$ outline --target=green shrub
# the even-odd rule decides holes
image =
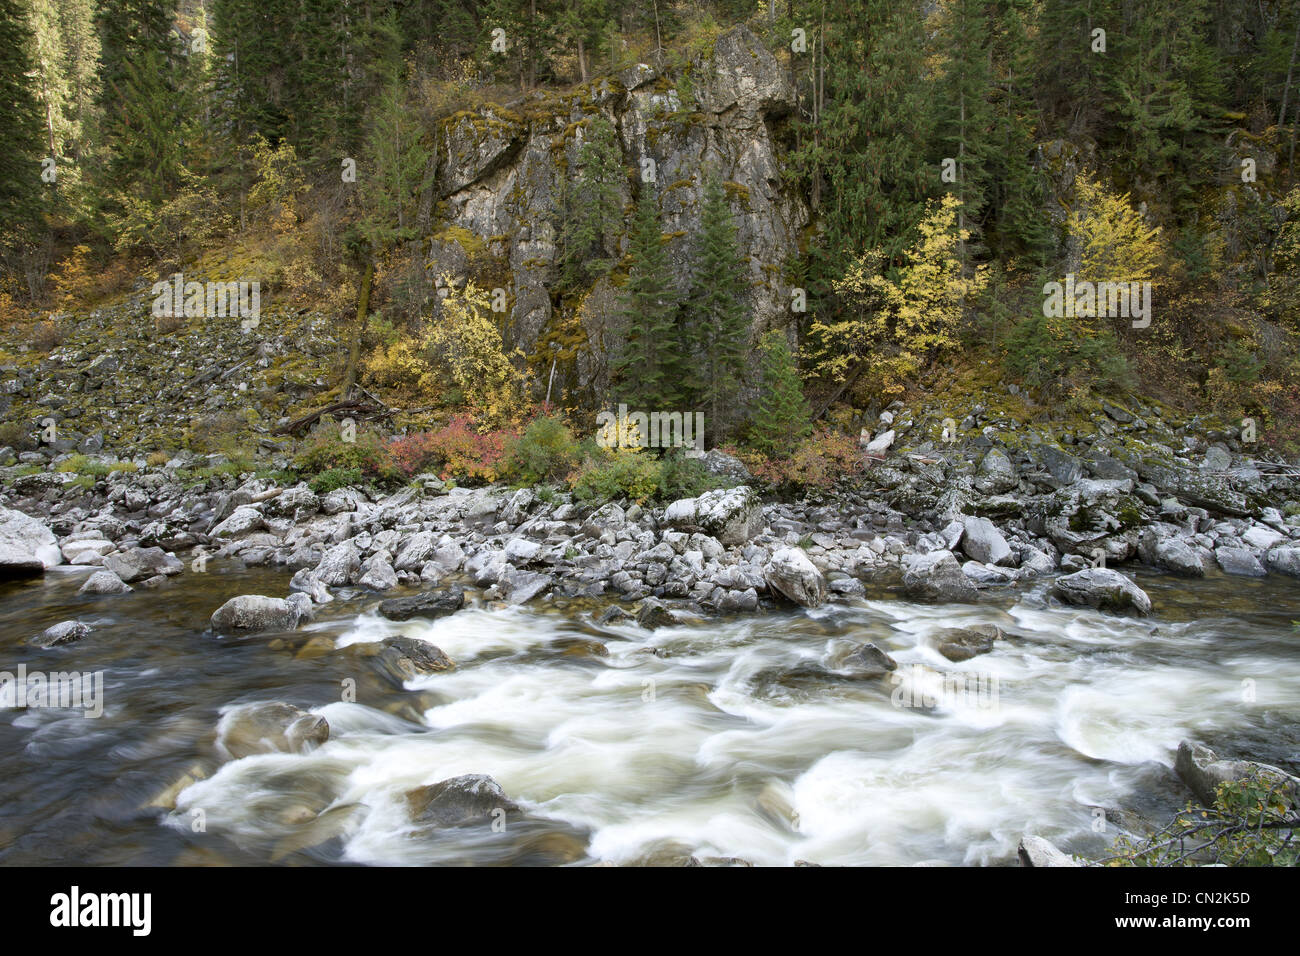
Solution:
[[[362,470],[358,468],[331,468],[320,472],[310,479],[308,483],[312,491],[319,495],[327,494],[332,491],[361,484],[363,480]]]
[[[8,446],[19,452],[32,450],[37,446],[27,428],[17,422],[8,422],[0,423],[0,447]]]
[[[559,416],[541,416],[531,421],[520,436],[507,444],[507,470],[520,481],[529,485],[561,478],[569,474],[578,463],[579,447],[570,430]]]
[[[341,429],[334,425],[322,424],[314,429],[302,443],[294,461],[296,469],[307,475],[318,475],[331,470],[358,470],[364,478],[389,483],[402,480],[393,465],[385,441],[378,433],[369,429],[357,429],[353,441],[344,441]]]
[[[730,486],[734,484],[721,477],[710,473],[698,459],[688,457],[677,450],[670,450],[661,461],[661,474],[660,487],[657,497],[667,501],[695,497],[706,491]]]
[[[1070,386],[1085,385],[1095,388],[1122,389],[1131,383],[1131,377],[1126,360],[1120,352],[1115,334],[1107,327],[1088,334],[1071,320],[1050,318],[1032,313],[1015,324],[1004,342],[1003,366],[1009,375],[1031,386],[1058,385],[1065,392]]]
[[[651,455],[632,451],[622,451],[600,458],[589,458],[573,481],[572,492],[581,501],[592,503],[626,498],[642,504],[656,497],[660,491],[662,479],[662,464]]]

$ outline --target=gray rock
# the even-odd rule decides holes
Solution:
[[[736,481],[744,482],[750,480],[752,476],[744,464],[738,459],[718,449],[711,449],[702,455],[699,461],[706,471],[714,475]]]
[[[46,525],[34,518],[13,509],[0,508],[0,579],[43,574],[46,569],[63,563],[63,557],[54,534]]]
[[[1152,606],[1149,596],[1129,578],[1115,570],[1103,568],[1088,568],[1057,579],[1052,586],[1051,593],[1065,603],[1093,607],[1101,610],[1118,611],[1133,610],[1142,615],[1149,614]]]
[[[1300,546],[1287,546],[1275,548],[1267,554],[1268,565],[1272,570],[1295,577],[1300,577]]]
[[[412,680],[417,677],[454,669],[455,664],[442,650],[431,643],[403,636],[398,636],[385,639],[383,650],[377,655],[382,666],[400,682]]]
[[[1226,471],[1231,467],[1232,461],[1231,455],[1222,445],[1212,445],[1207,448],[1202,466],[1203,470],[1210,471]]]
[[[897,669],[897,662],[887,653],[873,643],[862,643],[854,646],[841,658],[833,663],[837,670],[846,671],[855,678],[869,678],[882,676]]]
[[[661,602],[653,598],[646,598],[638,608],[636,616],[637,624],[643,628],[650,630],[665,626],[674,626],[677,622],[669,609]]]
[[[470,825],[490,825],[506,813],[519,812],[519,806],[507,797],[501,787],[491,776],[470,773],[409,791],[405,796],[412,819],[419,824],[437,827],[454,827]]]
[[[1053,445],[1045,444],[1037,448],[1038,459],[1053,478],[1062,485],[1068,485],[1082,478],[1083,467],[1078,459]]]
[[[962,548],[968,556],[977,561],[987,564],[1001,564],[1009,562],[1012,557],[1012,552],[1004,537],[989,519],[981,517],[967,517],[964,521],[964,536],[962,540]]]
[[[883,456],[886,451],[892,446],[895,438],[895,431],[891,429],[883,431],[867,443],[864,450],[866,454],[874,456]]]
[[[1216,789],[1221,783],[1233,782],[1258,774],[1267,785],[1277,784],[1280,793],[1285,795],[1293,805],[1300,791],[1300,779],[1269,765],[1243,760],[1220,760],[1214,752],[1205,746],[1185,740],[1180,743],[1175,760],[1175,770],[1181,779],[1204,805],[1209,806],[1214,802]]]
[[[764,521],[761,504],[756,494],[746,485],[730,489],[723,489],[706,492],[697,498],[683,499],[671,503],[664,512],[664,521],[672,527],[713,536],[725,546],[742,545],[763,531]]]
[[[827,596],[827,585],[825,577],[809,559],[803,550],[798,548],[782,548],[773,553],[763,570],[764,578],[769,587],[795,603],[805,607],[817,607],[825,603]]]
[[[944,630],[935,636],[935,642],[939,653],[949,660],[955,662],[964,661],[993,650],[995,641],[1006,636],[996,625],[978,625],[971,627]]]
[[[211,626],[216,631],[237,630],[291,630],[297,627],[303,616],[303,608],[300,602],[260,595],[240,595],[227,601],[211,615]],[[305,595],[294,595],[301,598],[310,604],[310,599]]]
[[[217,748],[233,759],[264,753],[304,753],[325,743],[329,736],[329,725],[325,718],[302,710],[295,706],[281,702],[270,702],[235,706],[224,712],[217,728]]]
[[[980,464],[975,481],[975,488],[985,494],[1003,494],[1016,488],[1018,484],[1018,477],[1010,460],[1001,449],[994,447],[987,452]]]
[[[379,605],[379,613],[390,620],[403,621],[418,617],[424,619],[433,619],[453,613],[464,606],[464,591],[459,587],[452,587],[445,590],[428,592],[412,597],[388,599]]]
[[[1018,848],[1018,858],[1022,867],[1078,867],[1083,865],[1072,857],[1066,854],[1044,838],[1028,835],[1022,838]]]
[[[1200,552],[1178,536],[1161,537],[1157,530],[1151,528],[1144,530],[1139,540],[1139,556],[1147,563],[1185,577],[1202,577],[1205,573],[1204,561]]]
[[[266,526],[262,514],[257,508],[248,505],[238,507],[231,515],[214,527],[210,533],[214,537],[226,537],[231,538],[243,536],[261,530]]]
[[[84,622],[73,620],[68,620],[55,625],[47,629],[40,635],[33,639],[31,643],[43,648],[72,644],[85,638],[92,632],[92,628]]]
[[[553,579],[549,574],[519,570],[511,568],[498,581],[498,587],[509,604],[524,604],[545,591],[552,585]]]
[[[902,563],[903,586],[906,594],[913,599],[934,602],[955,602],[972,600],[978,593],[977,588],[965,574],[952,552],[945,550],[939,550],[925,554],[905,556]]]
[[[1262,577],[1267,575],[1267,571],[1252,551],[1246,548],[1226,547],[1218,547],[1215,551],[1215,558],[1220,567],[1226,574],[1242,576]]]
[[[336,545],[325,552],[314,572],[315,576],[322,584],[332,587],[347,585],[359,569],[360,563],[360,555],[355,544],[349,540]]]
[[[179,574],[183,571],[183,564],[179,559],[157,547],[135,548],[104,556],[103,567],[114,573],[124,582],[130,583],[160,574],[169,576]]]
[[[357,583],[363,587],[378,591],[390,590],[398,585],[398,577],[392,566],[382,555],[371,560],[369,568]]]
[[[84,582],[78,592],[84,594],[117,594],[131,592],[133,589],[119,578],[114,572],[102,570],[94,573]]]

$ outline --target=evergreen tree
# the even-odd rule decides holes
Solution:
[[[598,277],[608,272],[612,265],[608,252],[609,244],[622,220],[620,189],[625,174],[616,132],[612,123],[603,116],[595,116],[584,125],[585,138],[578,154],[579,175],[576,185],[565,181],[565,217],[561,225],[561,285],[570,290],[585,289]]]
[[[750,424],[750,443],[759,451],[772,456],[790,455],[801,439],[809,435],[811,412],[803,393],[795,363],[784,333],[774,330],[766,333],[760,341],[759,354],[761,387]]]
[[[124,194],[128,199],[156,206],[164,201],[180,182],[185,133],[196,119],[184,90],[182,60],[172,32],[174,5],[168,0],[102,0],[97,20],[101,38],[102,88],[100,96],[107,157],[102,169],[101,190],[118,198],[109,200],[110,205],[122,205]]]
[[[362,182],[364,213],[363,230],[372,244],[378,249],[400,239],[412,237],[417,203],[430,154],[423,137],[423,130],[400,81],[394,80],[383,90],[375,103],[364,153],[367,161]]]
[[[701,229],[694,258],[696,265],[687,311],[687,340],[690,344],[694,367],[690,383],[697,386],[699,397],[708,409],[708,428],[713,444],[720,442],[728,432],[733,419],[742,375],[745,365],[748,327],[747,275],[737,239],[737,232],[725,191],[716,178],[709,177],[705,184],[701,214]]]
[[[1003,256],[1023,255],[1033,263],[1044,263],[1053,249],[1054,238],[1045,205],[1046,183],[1034,160],[1040,115],[1033,97],[1034,48],[1030,40],[1033,0],[998,0],[989,55],[995,67],[991,105],[994,144],[987,159],[988,184],[986,237]]]
[[[805,135],[805,146],[793,156],[796,166],[811,178],[811,189],[824,220],[826,253],[832,263],[866,249],[882,246],[895,250],[907,247],[929,192],[938,184],[937,172],[929,160],[935,105],[926,71],[925,31],[920,6],[884,0],[827,0],[813,126]]]
[[[990,161],[996,144],[990,100],[992,81],[989,42],[989,27],[983,0],[950,0],[942,10],[942,27],[939,32],[940,48],[947,53],[937,84],[936,92],[938,141],[941,145],[943,162],[951,161],[954,181],[943,185],[961,201],[959,227],[970,228],[982,218],[990,177]]]
[[[624,291],[623,323],[626,330],[625,342],[613,364],[616,397],[633,409],[647,411],[668,411],[675,408],[680,398],[681,374],[680,343],[675,341],[677,302],[674,290],[669,280],[669,263],[664,245],[657,196],[653,187],[646,184],[638,198],[630,242],[631,267]]]
[[[42,115],[31,78],[34,71],[29,52],[33,47],[33,38],[26,14],[19,0],[0,0],[0,135],[6,147],[0,152],[0,242],[10,251],[36,238],[43,229],[41,202]]]

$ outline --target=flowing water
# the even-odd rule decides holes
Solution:
[[[1047,583],[977,606],[922,606],[895,599],[883,588],[853,605],[707,620],[648,633],[632,624],[597,626],[591,604],[473,607],[437,621],[390,622],[375,615],[376,596],[351,590],[294,634],[219,638],[206,628],[211,611],[236,593],[287,594],[286,575],[213,563],[206,574],[187,573],[156,590],[104,598],[76,595],[89,569],[54,569],[42,581],[0,584],[0,670],[103,672],[103,715],[93,720],[69,708],[0,708],[0,864],[561,864],[744,860],[756,865],[1011,864],[1021,834],[1037,832],[1074,851],[1099,856],[1122,827],[1164,822],[1188,797],[1169,768],[1179,739],[1193,737],[1225,751],[1300,770],[1300,592],[1288,580],[1138,576],[1157,607],[1148,620],[1054,607],[1042,596]],[[215,745],[217,721],[231,705],[272,699],[293,703],[327,718],[331,740],[308,754],[264,754],[223,762]],[[465,773],[490,774],[527,813],[498,827],[422,830],[407,815],[403,794],[415,787]],[[365,645],[399,633],[434,643],[458,663],[457,669],[396,685],[375,667]],[[952,664],[933,647],[936,631],[979,623],[996,623],[1009,635],[988,654]],[[849,642],[874,641],[900,664],[888,679],[853,680],[837,667]],[[96,630],[77,645],[40,651],[25,642],[46,627],[76,616]]]

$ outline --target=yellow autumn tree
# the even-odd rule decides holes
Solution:
[[[398,394],[404,399],[424,401],[436,397],[450,384],[454,384],[466,409],[484,425],[499,426],[516,419],[523,408],[524,376],[517,366],[524,358],[519,349],[507,353],[500,330],[492,317],[490,293],[470,281],[459,290],[446,275],[443,280],[447,293],[440,303],[440,314],[428,329],[416,336],[397,335],[377,347],[366,362],[367,382]]]
[[[833,287],[844,308],[833,320],[812,323],[811,367],[814,373],[841,382],[850,373],[856,380],[865,374],[869,387],[883,398],[901,393],[906,379],[916,373],[933,355],[956,344],[959,324],[970,301],[986,284],[987,278],[982,269],[969,274],[962,265],[960,251],[970,232],[957,225],[961,201],[949,194],[939,201],[932,201],[918,227],[918,240],[904,253],[902,263],[888,273],[883,250],[873,250],[855,260]]]
[[[448,293],[441,303],[441,317],[424,336],[423,343],[437,363],[445,367],[460,390],[466,403],[484,423],[501,425],[516,418],[522,409],[524,378],[516,363],[522,364],[524,357],[520,350],[507,353],[501,332],[492,316],[490,292],[468,281],[463,289],[456,289],[447,276],[443,278]]]
[[[1137,282],[1150,281],[1157,286],[1156,273],[1164,254],[1160,227],[1148,226],[1140,211],[1132,206],[1129,194],[1116,194],[1086,172],[1076,181],[1076,201],[1067,219],[1067,231],[1079,264],[1076,280],[1096,282]]]

